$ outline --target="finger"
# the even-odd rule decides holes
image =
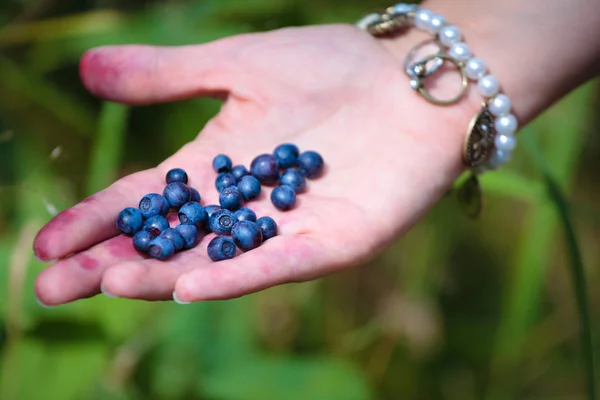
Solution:
[[[236,56],[245,37],[240,35],[200,45],[168,47],[141,45],[108,46],[91,49],[82,56],[80,63],[80,74],[85,87],[93,94],[106,99],[131,104],[145,104],[172,101],[198,96],[213,96],[220,97],[221,93],[227,92],[234,82],[235,77],[233,70],[236,63]]]

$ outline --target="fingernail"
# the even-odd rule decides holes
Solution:
[[[53,308],[56,306],[51,306],[44,304],[36,295],[36,301],[38,304],[39,305],[44,308]]]
[[[186,302],[179,300],[175,291],[173,293],[173,299],[176,303],[184,305],[186,304],[190,304],[190,302]]]
[[[101,283],[101,291],[106,297],[113,298],[117,298],[119,297],[108,292],[105,288],[103,283]]]
[[[43,264],[48,264],[53,263],[57,261],[56,259],[52,260],[44,260],[40,258],[40,257],[35,254],[34,255],[35,259],[39,262]]]

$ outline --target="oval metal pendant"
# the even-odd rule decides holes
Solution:
[[[491,155],[494,145],[494,139],[496,135],[496,130],[494,124],[495,119],[493,115],[485,105],[473,119],[470,124],[464,147],[463,155],[465,163],[471,167],[477,167],[483,165]]]
[[[477,218],[480,214],[483,208],[483,201],[482,190],[476,174],[472,173],[470,177],[463,182],[458,188],[456,193],[459,207],[462,213],[471,218]]]

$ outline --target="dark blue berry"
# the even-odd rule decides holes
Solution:
[[[295,168],[291,168],[284,171],[281,175],[279,181],[279,185],[287,185],[291,187],[296,193],[301,193],[306,187],[306,180],[302,173],[301,173],[299,169]]]
[[[159,260],[164,260],[172,256],[175,252],[175,245],[173,241],[169,239],[159,236],[152,240],[148,250],[148,254],[152,257]]]
[[[277,159],[279,164],[279,168],[284,169],[288,168],[295,165],[297,158],[299,154],[299,150],[297,146],[293,144],[285,143],[287,144],[282,144],[276,147],[273,154]]]
[[[232,168],[230,173],[234,176],[235,179],[239,181],[242,177],[247,175],[250,173],[244,165],[237,165]]]
[[[260,218],[256,221],[256,225],[258,226],[262,233],[263,237],[263,242],[277,235],[277,224],[271,217],[265,216]]]
[[[269,154],[263,154],[258,156],[252,161],[250,169],[252,175],[258,179],[260,183],[267,184],[271,184],[276,183],[279,177],[279,168],[277,159],[273,155]]]
[[[189,249],[195,246],[198,234],[198,228],[194,225],[178,225],[175,229],[180,233],[184,240],[183,249]]]
[[[274,206],[278,209],[282,211],[286,211],[291,209],[295,205],[296,199],[296,194],[294,190],[290,186],[286,185],[282,185],[275,188],[271,193],[271,201]]]
[[[184,246],[185,242],[183,237],[179,231],[173,228],[167,228],[158,236],[172,241],[173,241],[174,247],[175,247],[175,251],[177,251],[181,250]]]
[[[211,240],[208,245],[207,252],[210,258],[214,261],[219,261],[234,258],[236,251],[236,247],[234,241],[230,238],[226,236],[217,236]]]
[[[142,229],[143,223],[143,217],[141,211],[133,207],[129,207],[122,210],[118,215],[116,219],[116,228],[121,232],[127,235],[132,236],[136,233]]]
[[[234,215],[238,221],[245,220],[255,222],[257,218],[256,214],[250,209],[246,207],[242,207],[234,213]]]
[[[218,154],[213,160],[212,165],[215,172],[220,173],[224,172],[228,172],[230,171],[232,166],[232,162],[230,158],[227,156],[223,154]]]
[[[184,184],[180,182],[174,182],[168,184],[163,191],[163,195],[167,200],[171,208],[175,209],[179,209],[183,204],[187,203],[190,199],[190,192],[189,187]]]
[[[261,185],[259,181],[253,176],[248,175],[241,178],[237,185],[241,192],[245,200],[253,200],[257,198],[260,194],[261,190]]]
[[[190,200],[188,201],[200,202],[201,198],[200,194],[199,193],[196,189],[190,187],[189,189],[190,191]]]
[[[138,206],[145,220],[153,216],[157,215],[161,215],[166,216],[169,210],[169,204],[166,198],[159,194],[155,193],[151,193],[144,196],[140,201]]]
[[[240,208],[243,204],[244,198],[240,189],[235,186],[231,186],[223,189],[220,193],[219,198],[219,202],[222,208],[225,208],[234,211]]]
[[[144,226],[144,230],[148,231],[155,237],[159,235],[163,231],[169,227],[169,223],[165,217],[160,215],[157,215],[152,217],[147,220]]]
[[[133,245],[136,250],[142,253],[147,253],[150,243],[155,237],[149,232],[145,230],[142,230],[138,232],[133,236]]]
[[[217,191],[221,192],[224,188],[232,186],[235,186],[237,182],[236,178],[231,174],[229,173],[220,173],[217,177],[215,181],[215,186],[217,190]]]
[[[204,208],[199,203],[195,202],[188,202],[182,206],[179,210],[178,215],[179,220],[181,224],[186,224],[195,225],[198,227],[202,226],[207,220],[207,214]]]
[[[263,242],[262,233],[260,229],[255,222],[249,221],[239,221],[233,225],[231,234],[234,242],[237,247],[244,251],[248,251],[253,249],[259,246]]]
[[[207,213],[207,217],[210,218],[210,217],[213,213],[222,209],[222,207],[218,205],[208,205],[205,207],[204,208]]]
[[[169,171],[166,175],[166,180],[167,184],[169,183],[176,182],[180,182],[184,184],[188,184],[188,178],[187,174],[183,169],[179,168],[174,168]]]
[[[319,153],[312,151],[306,151],[298,156],[297,163],[305,177],[312,179],[316,178],[322,174],[324,167],[324,161],[322,157]]]
[[[230,234],[232,228],[234,224],[237,220],[234,215],[231,211],[225,209],[221,209],[213,213],[209,219],[210,230],[215,233],[221,235]]]

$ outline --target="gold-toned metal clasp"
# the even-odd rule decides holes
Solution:
[[[450,56],[444,53],[439,53],[428,56],[413,64],[410,68],[408,73],[411,77],[411,87],[423,96],[428,101],[437,105],[448,105],[456,103],[465,95],[468,87],[468,79],[464,65]],[[442,62],[447,61],[455,65],[460,73],[461,77],[461,90],[456,96],[450,99],[446,100],[439,99],[430,94],[428,90],[425,87],[425,80],[434,74],[429,70],[426,65],[432,61],[438,62],[440,59]],[[433,72],[437,71],[440,68],[438,66]]]

